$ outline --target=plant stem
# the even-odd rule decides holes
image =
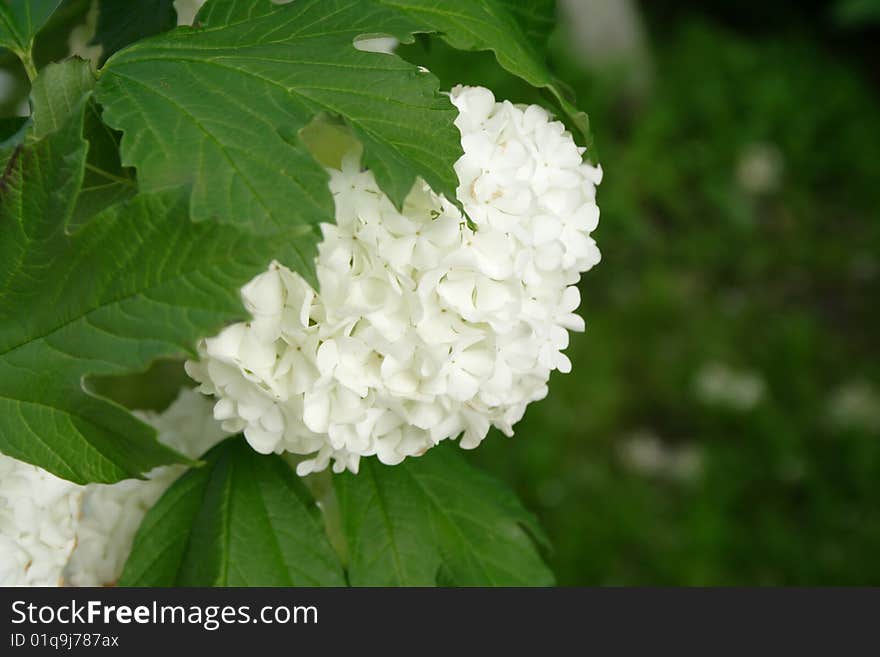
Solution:
[[[32,84],[38,73],[31,54],[30,48],[25,52],[20,52],[16,53],[21,61],[30,83]]]
[[[347,565],[348,556],[347,546],[342,527],[342,519],[339,505],[332,479],[334,474],[328,469],[321,472],[311,474],[304,478],[304,482],[315,498],[324,518],[325,531],[332,546],[339,556],[343,566]]]
[[[102,176],[114,182],[127,185],[132,187],[136,187],[135,183],[132,179],[118,176],[86,162],[85,168]]]

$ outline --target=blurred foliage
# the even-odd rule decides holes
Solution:
[[[578,93],[579,105],[590,112],[606,175],[599,194],[603,213],[597,237],[605,259],[582,283],[587,332],[572,340],[573,374],[553,377],[549,398],[530,407],[512,442],[497,434],[474,454],[475,460],[506,475],[544,523],[556,546],[552,561],[561,584],[863,584],[880,582],[880,439],[876,420],[880,377],[877,301],[880,297],[880,106],[876,92],[847,61],[828,54],[810,38],[785,32],[764,38],[742,36],[705,22],[686,21],[654,38],[654,89],[641,104],[626,95],[619,70],[604,80],[579,75],[558,51],[557,65]],[[750,408],[700,397],[698,381],[707,364],[720,362],[757,380],[764,395]],[[683,470],[669,467],[686,448],[692,464]],[[862,395],[847,407],[846,396]]]
[[[880,22],[880,0],[838,0],[834,8],[835,16],[840,23],[846,25],[861,25],[867,23],[873,23]]]
[[[555,67],[590,115],[606,176],[598,194],[603,216],[596,236],[606,260],[581,281],[588,332],[571,340],[572,375],[554,375],[549,398],[530,407],[513,440],[495,433],[471,458],[506,477],[542,520],[556,547],[550,558],[561,584],[700,585],[880,584],[880,355],[880,311],[880,99],[861,62],[824,47],[815,30],[780,26],[773,32],[736,32],[685,11],[673,19],[666,13],[651,19],[653,84],[649,94],[632,93],[627,69],[588,74],[569,57],[563,36],[553,38]],[[460,82],[490,86],[499,98],[537,103],[536,94],[499,72],[488,57],[469,66],[435,41],[423,41],[403,51],[451,83]],[[699,386],[719,362],[732,373],[714,399]],[[760,391],[755,401],[736,402],[736,373]]]

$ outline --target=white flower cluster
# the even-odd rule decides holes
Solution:
[[[357,470],[360,456],[376,455],[386,465],[420,454],[445,439],[460,437],[461,447],[476,448],[493,424],[509,436],[530,402],[544,398],[551,370],[570,371],[571,363],[562,352],[568,345],[568,330],[583,331],[584,321],[574,313],[579,304],[578,277],[601,260],[590,234],[600,219],[594,195],[602,170],[582,162],[582,152],[565,128],[540,107],[497,103],[488,89],[459,87],[452,91],[464,154],[454,166],[459,179],[457,195],[468,217],[422,182],[415,186],[400,212],[380,190],[372,173],[361,169],[357,152],[346,158],[340,170],[330,170],[336,224],[324,224],[317,265],[320,296],[298,275],[275,262],[242,289],[243,302],[253,318],[200,342],[200,361],[187,363],[188,373],[202,384],[200,390],[218,397],[213,413],[228,431],[242,431],[254,449],[262,453],[287,451],[312,456],[296,468],[301,475],[326,468],[332,458],[334,471]]]
[[[0,455],[0,586],[55,586],[63,584],[78,586],[99,586],[113,584],[121,574],[136,532],[145,513],[183,471],[183,466],[171,466],[155,469],[146,480],[127,480],[111,485],[93,484],[82,486],[60,479],[35,466]],[[211,416],[211,404],[195,391],[185,389],[164,413],[135,413],[157,429],[159,440],[193,458],[197,457],[227,435]]]
[[[58,586],[61,582],[63,569],[76,545],[76,523],[83,491],[81,487],[60,479],[37,467],[0,454],[0,586]]]

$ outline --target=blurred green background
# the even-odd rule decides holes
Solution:
[[[821,2],[561,0],[558,25],[551,40],[551,63],[590,117],[605,178],[599,190],[601,264],[581,280],[586,333],[572,337],[573,373],[553,376],[548,398],[531,406],[512,440],[496,432],[471,458],[505,478],[538,515],[554,542],[551,562],[562,585],[835,585],[880,583],[880,112],[880,1]],[[425,41],[402,51],[439,75],[447,85],[462,82],[490,86],[499,98],[540,103],[541,96],[500,71],[488,54],[477,64],[437,42]]]
[[[598,194],[602,216],[596,236],[604,261],[581,280],[586,333],[573,338],[569,354],[575,366],[571,375],[554,375],[549,398],[530,407],[513,440],[498,434],[472,456],[506,478],[539,516],[555,543],[551,561],[563,585],[815,585],[880,584],[880,88],[880,2],[637,2],[584,0],[564,3],[569,11],[553,39],[553,63],[590,116],[605,177]],[[505,79],[509,96],[529,95]]]
[[[551,40],[551,64],[590,115],[605,178],[598,195],[603,216],[596,236],[605,260],[581,282],[588,331],[571,339],[572,375],[554,375],[548,399],[532,405],[512,440],[496,433],[469,457],[508,481],[540,518],[555,544],[549,558],[562,585],[717,585],[880,584],[880,42],[880,0],[841,0],[834,2],[562,0],[558,24]],[[460,81],[492,87],[499,98],[536,103],[541,96],[500,71],[490,56],[460,55],[431,39],[399,50],[438,74],[447,87]],[[161,364],[144,380],[103,384],[103,391],[137,406],[162,406],[184,379],[177,365]],[[43,60],[58,58],[71,28],[84,18],[89,0],[68,0],[37,46]],[[0,60],[0,115],[26,114],[26,88],[14,58]]]

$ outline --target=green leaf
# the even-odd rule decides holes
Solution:
[[[72,231],[103,209],[134,195],[136,186],[132,170],[123,168],[119,160],[118,149],[118,134],[113,133],[101,120],[99,107],[90,97],[95,84],[95,79],[88,62],[77,59],[70,59],[60,63],[51,63],[42,70],[34,82],[31,93],[31,103],[33,110],[33,122],[32,139],[40,139],[59,128],[78,110],[81,103],[86,99],[83,135],[89,144],[84,179],[68,224],[68,232]]]
[[[204,4],[197,14],[195,23],[207,26],[221,26],[253,19],[271,13],[277,8],[274,3],[263,0],[213,0]]]
[[[396,12],[365,0],[301,0],[282,6],[243,0],[205,5],[205,29],[182,28],[135,44],[111,57],[102,72],[97,91],[107,123],[123,132],[122,163],[136,167],[140,188],[150,191],[182,186],[191,190],[191,213],[194,220],[214,219],[264,233],[292,225],[316,227],[320,221],[331,221],[334,213],[326,173],[296,136],[320,112],[343,117],[365,147],[365,161],[389,196],[400,205],[419,174],[435,188],[453,198],[457,180],[452,165],[461,152],[458,133],[452,123],[456,112],[447,98],[439,93],[437,79],[394,56],[358,51],[352,44],[358,35],[380,31],[407,37],[415,25]],[[309,242],[302,244],[300,261],[287,263],[302,272],[312,272],[318,230],[313,230]]]
[[[177,25],[177,16],[174,6],[174,0],[98,0],[98,17],[95,36],[92,43],[103,45],[102,62],[112,54],[133,42],[171,29]]]
[[[241,437],[234,437],[214,448],[205,456],[206,466],[189,471],[171,486],[145,517],[135,539],[132,551],[120,580],[121,586],[345,586],[345,580],[341,565],[319,522],[313,500],[287,463],[275,455],[263,456],[251,449]]]
[[[81,132],[88,101],[86,95],[59,130],[6,152],[4,172],[0,180],[0,347],[0,452],[40,466],[59,476],[77,482],[110,482],[139,475],[159,465],[187,460],[155,441],[155,432],[118,405],[90,394],[84,387],[88,375],[114,375],[146,369],[153,359],[191,354],[197,337],[215,332],[222,324],[243,314],[236,290],[265,266],[275,252],[298,236],[294,230],[260,238],[233,228],[219,229],[214,223],[194,224],[188,220],[186,201],[179,194],[145,195],[105,210],[72,235],[67,232],[84,176],[88,145]]]
[[[8,48],[19,56],[28,72],[29,76],[33,77],[36,73],[30,54],[34,39],[37,33],[46,22],[58,6],[62,0],[10,0],[6,2],[0,2],[0,47]]]
[[[114,204],[132,197],[138,191],[133,169],[121,166],[119,155],[119,133],[113,131],[102,122],[100,108],[93,99],[88,104],[84,121],[83,134],[89,144],[89,148],[83,183],[74,210],[68,223],[68,229],[72,231],[76,229],[97,213]]]
[[[32,84],[31,95],[31,103],[33,114],[33,127],[31,135],[33,139],[38,140],[63,127],[80,110],[84,101],[91,93],[94,87],[95,79],[88,62],[80,59],[71,59],[61,63],[52,63],[46,66]]]
[[[530,586],[552,585],[553,575],[541,559],[533,538],[544,541],[543,534],[534,517],[524,509],[513,493],[498,481],[469,465],[454,445],[441,445],[422,457],[409,459],[396,466],[384,466],[371,459],[362,460],[359,475],[343,474],[334,478],[349,555],[349,581],[356,586]]]
[[[423,32],[437,32],[454,48],[464,50],[492,51],[501,67],[536,87],[547,89],[580,133],[589,152],[592,141],[587,115],[579,111],[565,95],[546,65],[543,54],[534,44],[535,39],[543,45],[552,19],[553,3],[540,0],[528,0],[522,4],[510,0],[445,0],[441,3],[434,0],[375,0],[383,5],[396,9],[419,24]]]
[[[0,3],[0,47],[6,47],[18,53],[29,52],[34,38],[39,30],[45,23],[58,6],[62,0],[11,0]]]
[[[505,7],[512,13],[519,23],[525,35],[532,44],[545,45],[556,22],[556,0],[500,0]]]

